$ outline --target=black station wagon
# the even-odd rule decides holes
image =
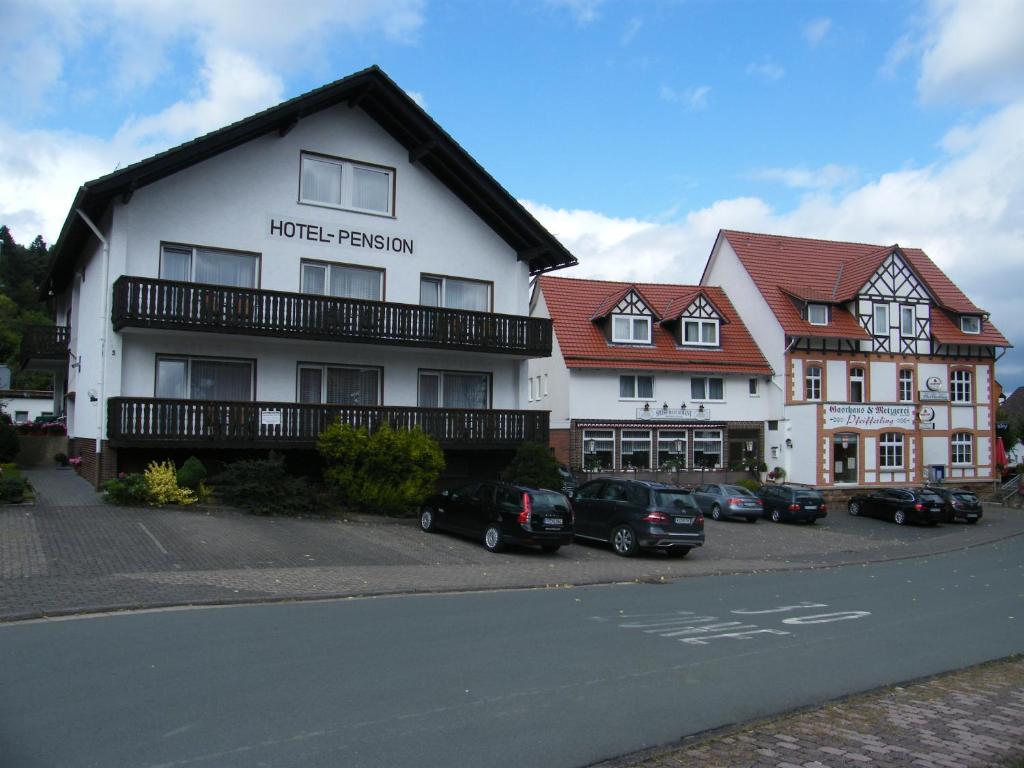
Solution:
[[[945,515],[943,500],[931,490],[926,488],[884,488],[868,494],[855,496],[849,501],[848,512],[855,516],[862,515],[891,520],[900,526],[912,522],[934,525],[941,521]]]
[[[761,498],[763,505],[763,516],[775,522],[796,521],[814,524],[816,520],[827,516],[827,506],[821,494],[814,488],[789,484],[765,485],[760,488],[757,495]]]

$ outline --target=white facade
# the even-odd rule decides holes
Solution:
[[[13,391],[0,392],[0,406],[9,417],[17,424],[30,423],[43,416],[51,416],[55,414],[53,396],[47,397],[41,396],[37,393]]]

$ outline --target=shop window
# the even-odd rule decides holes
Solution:
[[[723,442],[721,430],[693,430],[693,457],[694,467],[710,469],[720,467],[722,463],[722,450]]]
[[[892,432],[881,434],[879,440],[879,467],[883,470],[902,469],[904,465],[904,437],[903,433]]]
[[[646,316],[612,315],[612,341],[618,343],[651,343],[651,318]]]
[[[714,401],[720,401],[724,400],[724,380],[721,378],[707,377],[693,377],[691,380],[691,399],[697,401],[709,400]]]
[[[973,465],[973,435],[968,432],[954,432],[951,439],[952,464],[957,465]]]
[[[806,370],[805,379],[805,394],[807,400],[817,401],[821,401],[822,381],[822,369],[818,366],[808,366]]]
[[[303,261],[301,265],[301,293],[371,300],[382,300],[384,270],[339,264]]]
[[[649,469],[651,465],[651,432],[642,430],[622,430],[620,444],[621,457],[620,462],[623,468]]]
[[[619,395],[620,399],[653,399],[654,380],[654,376],[636,375],[623,375],[619,377],[620,381],[620,390]]]
[[[952,371],[951,380],[951,387],[950,398],[952,402],[964,403],[968,403],[972,402],[972,375],[970,371],[961,369]]]
[[[914,402],[915,398],[914,393],[914,373],[912,369],[906,368],[900,370],[899,374],[898,389],[899,402]]]
[[[614,430],[583,430],[583,444],[584,468],[589,471],[612,468],[614,461]]]
[[[420,371],[418,386],[418,406],[427,408],[438,407],[464,409],[486,409],[490,407],[490,390],[491,378],[489,373],[438,371]]]
[[[350,405],[378,405],[380,401],[380,369],[348,366],[314,365],[303,364],[299,368],[298,389],[299,403],[321,404],[319,403]]]
[[[251,288],[256,286],[257,280],[259,258],[256,254],[227,251],[182,245],[165,245],[161,247],[160,270],[160,278],[182,282],[191,282],[224,286]]]
[[[658,430],[658,468],[674,465],[676,469],[686,468],[687,440],[688,434],[686,430]]]
[[[491,283],[481,281],[448,277],[421,275],[420,304],[426,306],[485,312],[491,311]]]
[[[850,370],[850,402],[855,403],[862,403],[865,399],[865,369],[858,367],[852,367]]]
[[[394,169],[360,163],[345,159],[302,153],[301,159],[300,202],[384,215],[392,215],[394,207]]]
[[[719,320],[684,320],[683,325],[683,345],[717,346],[719,342]]]

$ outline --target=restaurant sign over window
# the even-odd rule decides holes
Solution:
[[[824,406],[825,429],[849,428],[876,429],[888,428],[905,429],[913,429],[915,425],[914,405],[882,405],[830,403]]]

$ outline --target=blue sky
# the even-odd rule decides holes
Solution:
[[[13,0],[0,9],[8,47],[0,72],[11,97],[0,101],[0,218],[24,241],[39,233],[53,240],[79,183],[375,62],[380,65],[575,252],[582,262],[577,275],[695,282],[719,227],[924,247],[1013,340],[1024,338],[1024,322],[1017,304],[1024,273],[1024,4],[1012,0],[916,0],[912,2],[616,2],[612,0],[528,0],[487,3],[414,0],[309,0],[300,11],[284,3],[235,0],[112,0],[98,8],[72,2]],[[999,378],[1008,389],[1024,384],[1024,354],[1011,353],[1000,363]]]

